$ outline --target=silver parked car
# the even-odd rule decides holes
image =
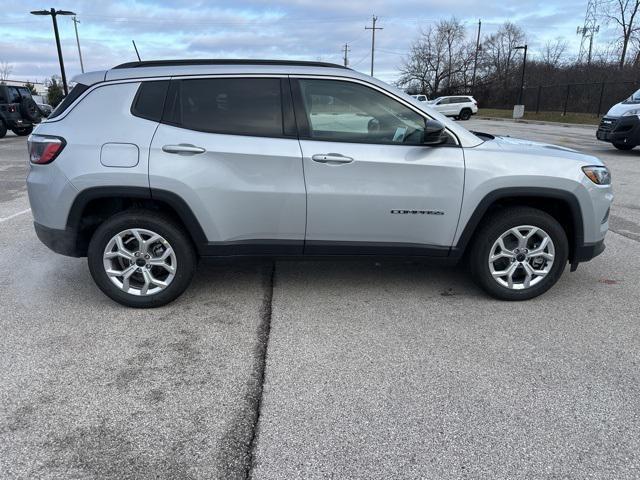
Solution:
[[[78,76],[76,86],[53,113],[29,138],[30,170],[27,181],[37,236],[56,253],[88,257],[89,269],[98,286],[115,301],[138,308],[163,305],[179,296],[189,284],[199,257],[368,256],[433,258],[453,264],[465,257],[478,284],[497,299],[524,300],[541,294],[554,285],[569,263],[573,268],[603,252],[612,194],[608,169],[597,158],[559,147],[469,132],[425,104],[378,80],[336,65],[310,62],[201,60],[136,62]]]

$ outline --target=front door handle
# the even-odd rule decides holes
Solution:
[[[179,144],[177,145],[164,145],[162,148],[163,151],[167,153],[183,155],[191,155],[200,154],[206,152],[206,149],[189,144]]]
[[[345,164],[350,163],[354,161],[354,159],[343,155],[338,153],[330,153],[326,154],[316,154],[311,157],[313,161],[320,163],[333,164]]]

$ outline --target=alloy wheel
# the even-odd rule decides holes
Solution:
[[[175,253],[168,241],[160,235],[150,230],[137,228],[133,228],[122,231],[111,238],[104,249],[103,258],[104,269],[111,282],[122,291],[129,294],[141,296],[153,295],[167,288],[175,277],[177,266],[177,261]]]
[[[514,290],[522,290],[530,288],[539,283],[547,276],[553,267],[555,256],[555,247],[552,239],[544,230],[538,227],[527,225],[512,228],[502,234],[494,243],[489,253],[488,263],[490,272],[494,280],[503,287]]]

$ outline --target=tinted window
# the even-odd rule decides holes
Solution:
[[[169,96],[168,106],[170,110],[165,120],[188,129],[216,133],[263,136],[283,136],[283,120],[280,79],[276,78],[225,78],[223,79],[204,79],[182,80],[178,82],[174,98],[173,91]]]
[[[310,129],[309,136],[314,139],[321,140],[373,143],[408,144],[421,144],[425,125],[425,118],[379,91],[356,83],[331,80],[313,80],[299,79],[300,89]]]
[[[22,97],[31,97],[31,95],[30,90],[25,87],[18,87],[18,90]]]
[[[134,101],[132,109],[132,114],[136,116],[155,121],[161,121],[165,98],[169,82],[167,79],[166,81],[161,81],[143,82],[140,86]]]
[[[0,103],[8,103],[7,98],[6,91],[6,87],[3,87],[1,84],[0,86]]]
[[[21,98],[18,89],[15,87],[7,87],[8,93],[8,103],[19,103],[21,102]]]
[[[62,101],[53,111],[51,115],[49,115],[48,120],[56,117],[63,113],[77,98],[89,88],[87,85],[81,84],[78,83],[74,86],[66,97]]]
[[[443,98],[436,104],[441,105],[451,104],[450,103],[450,98]]]

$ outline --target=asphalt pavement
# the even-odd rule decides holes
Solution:
[[[612,169],[616,199],[605,254],[564,276],[546,295],[525,303],[507,303],[490,299],[475,287],[464,270],[429,267],[415,263],[359,262],[279,262],[274,265],[201,266],[191,288],[176,302],[161,309],[142,311],[119,307],[101,294],[90,278],[85,260],[56,256],[39,243],[33,231],[23,180],[27,169],[24,137],[0,138],[0,421],[0,478],[226,478],[285,479],[308,478],[510,478],[637,478],[640,470],[640,276],[640,151],[620,152],[595,140],[594,129],[473,120],[465,127],[565,145],[601,156]]]

